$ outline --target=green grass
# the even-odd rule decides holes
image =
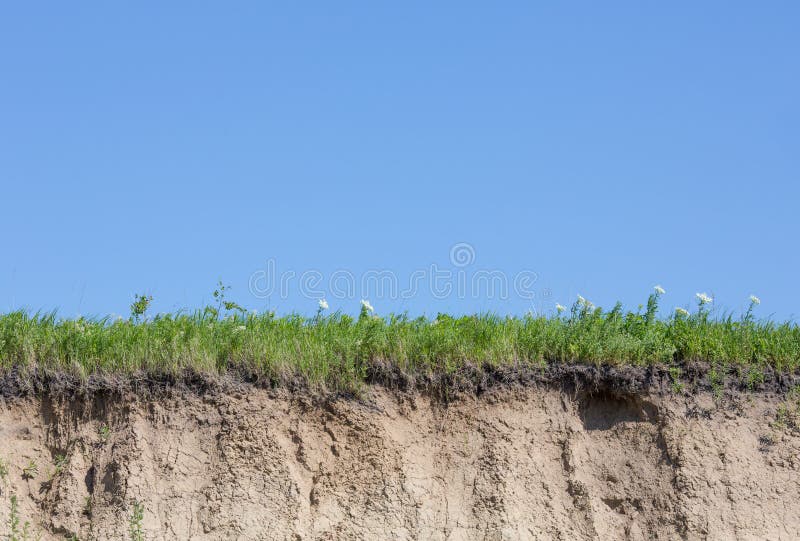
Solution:
[[[692,314],[676,313],[658,317],[659,290],[637,311],[624,311],[620,305],[605,311],[581,300],[554,317],[501,317],[489,314],[458,317],[442,315],[432,319],[393,315],[379,317],[365,307],[358,318],[339,313],[325,315],[322,307],[315,317],[262,315],[247,313],[234,303],[191,313],[168,314],[147,318],[139,296],[130,319],[60,319],[54,314],[30,314],[22,310],[0,315],[0,370],[35,370],[39,373],[66,372],[85,378],[93,374],[179,374],[186,369],[215,375],[239,371],[276,381],[299,377],[313,386],[344,390],[357,388],[368,376],[370,366],[388,366],[413,376],[450,374],[465,366],[534,367],[550,363],[582,363],[595,365],[676,366],[696,360],[710,363],[714,371],[742,368],[756,380],[766,367],[781,371],[794,371],[800,364],[800,329],[795,322],[777,323],[753,319],[754,300],[745,316],[713,316],[708,301],[701,301]]]

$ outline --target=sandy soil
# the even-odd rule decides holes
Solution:
[[[774,421],[781,398],[765,393],[744,394],[734,401],[715,402],[709,394],[644,393],[574,392],[549,388],[504,388],[444,404],[417,393],[395,393],[375,385],[361,399],[312,400],[308,394],[249,389],[238,393],[180,394],[158,400],[96,396],[92,399],[14,398],[0,405],[0,458],[9,465],[0,496],[0,532],[8,532],[11,494],[18,496],[20,517],[43,539],[129,539],[135,501],[143,506],[142,528],[148,540],[365,539],[720,539],[800,539],[800,435]],[[33,462],[38,470],[25,477],[23,469]]]

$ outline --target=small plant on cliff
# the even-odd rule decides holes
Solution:
[[[8,464],[4,459],[0,458],[0,481],[6,482],[5,481],[8,475],[9,470],[8,469]]]
[[[11,495],[10,500],[9,530],[8,541],[28,541],[30,538],[30,523],[26,521],[21,526],[21,521],[17,497],[16,495]]]
[[[130,305],[131,317],[134,322],[139,322],[145,315],[153,299],[152,295],[141,294],[136,294],[134,297],[134,302]]]
[[[98,430],[98,435],[100,439],[103,443],[107,442],[110,436],[111,432],[110,428],[106,425],[101,425],[99,429]]]
[[[35,478],[38,474],[38,466],[36,462],[32,460],[30,460],[27,465],[23,468],[22,475],[23,479],[29,480]]]
[[[800,384],[788,392],[785,399],[777,408],[773,427],[782,430],[789,430],[794,433],[800,431]]]
[[[669,373],[671,381],[671,388],[673,393],[677,394],[681,394],[684,390],[684,385],[681,381],[682,371],[680,367],[674,366],[669,368]]]
[[[143,505],[137,501],[133,501],[132,506],[132,513],[129,522],[129,532],[131,541],[145,541],[143,526],[144,510]]]
[[[58,475],[63,471],[66,466],[68,462],[66,456],[63,454],[58,454],[55,458],[55,468],[54,475]]]

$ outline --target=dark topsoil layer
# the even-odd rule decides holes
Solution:
[[[676,367],[656,366],[645,367],[551,363],[540,367],[518,366],[498,367],[488,366],[468,366],[449,374],[406,374],[393,366],[374,363],[368,369],[365,384],[376,385],[401,393],[416,392],[426,394],[443,402],[450,402],[466,395],[479,396],[488,391],[509,388],[541,387],[562,389],[567,392],[600,393],[631,395],[654,393],[685,393],[710,392],[731,395],[746,393],[782,395],[800,385],[800,372],[779,372],[767,367],[752,375],[743,368],[730,367],[726,372],[712,371],[708,363],[691,363]],[[252,387],[299,394],[325,400],[336,399],[359,399],[359,392],[331,390],[317,385],[309,385],[302,377],[266,378],[257,374],[234,370],[223,375],[200,373],[188,370],[179,374],[151,374],[142,372],[126,375],[95,374],[83,379],[68,373],[10,369],[0,375],[0,398],[18,398],[46,395],[68,398],[110,397],[114,396],[153,399],[190,393],[200,395],[243,392]]]

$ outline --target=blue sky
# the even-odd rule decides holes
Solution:
[[[313,313],[318,294],[328,297],[331,308],[354,312],[365,295],[380,313],[493,312],[519,314],[572,302],[577,293],[604,307],[620,300],[635,308],[657,283],[665,287],[664,308],[692,305],[695,292],[713,293],[719,309],[741,310],[751,292],[761,297],[760,315],[783,319],[796,317],[800,183],[800,8],[796,2],[563,2],[555,3],[389,2],[229,3],[13,2],[0,12],[0,180],[2,184],[0,309],[58,309],[62,315],[126,313],[135,291],[153,294],[155,311],[197,307],[208,301],[218,278],[232,286],[231,297],[249,308]],[[436,295],[424,281],[408,296],[362,289],[369,271],[390,272],[401,288],[432,267],[471,284],[477,272],[509,283],[507,296],[481,288]],[[263,279],[272,260],[276,274],[318,272],[317,286],[266,292]],[[358,289],[342,298],[331,291],[331,276],[351,276]],[[451,248],[460,243],[469,257],[460,268],[451,261]],[[524,296],[514,289],[513,280],[522,271],[528,278]]]

